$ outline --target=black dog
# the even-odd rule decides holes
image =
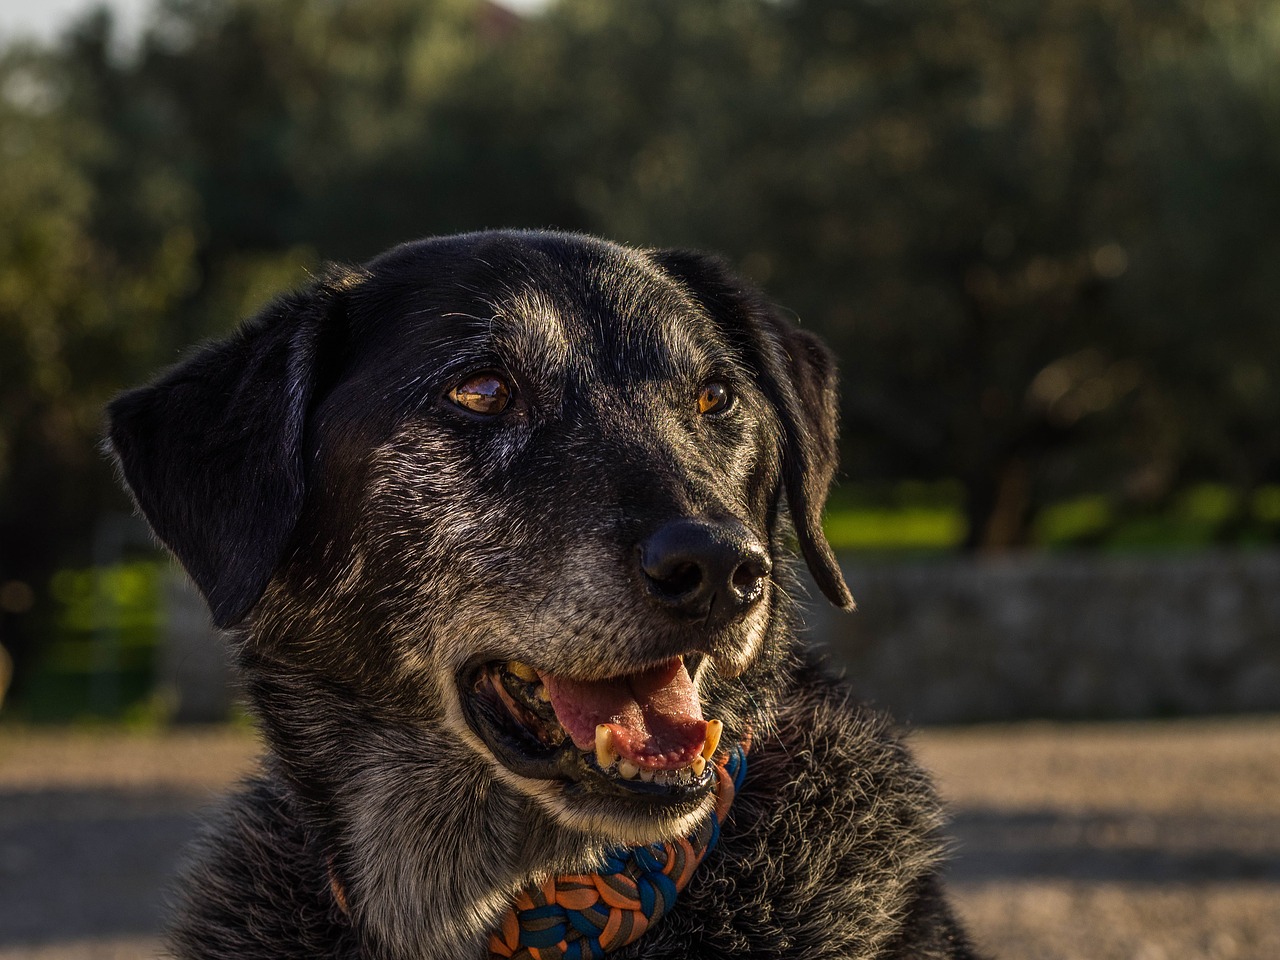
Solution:
[[[412,958],[514,956],[960,958],[973,955],[939,890],[939,810],[925,778],[880,720],[797,656],[786,545],[794,536],[822,592],[839,607],[853,604],[819,524],[836,457],[835,371],[828,352],[712,259],[684,252],[631,250],[589,238],[554,233],[487,233],[415,242],[279,300],[229,338],[110,405],[110,443],[143,514],[201,588],[220,627],[231,627],[235,657],[270,750],[261,775],[245,785],[210,828],[185,878],[171,945],[182,958]]]

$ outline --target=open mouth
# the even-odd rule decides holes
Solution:
[[[650,668],[597,681],[584,681],[551,674],[520,661],[488,662],[467,673],[463,703],[469,722],[496,757],[506,768],[528,778],[564,781],[567,792],[583,791],[645,798],[653,801],[678,803],[702,797],[715,781],[713,760],[723,727],[719,720],[704,720],[695,686],[682,657]]]

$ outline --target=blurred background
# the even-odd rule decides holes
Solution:
[[[4,0],[0,12],[0,680],[14,796],[49,800],[39,758],[81,741],[100,764],[183,721],[232,721],[230,755],[241,757],[224,659],[198,599],[150,542],[100,449],[103,404],[332,261],[358,262],[403,239],[490,226],[582,229],[631,244],[716,249],[837,349],[843,369],[843,470],[826,521],[862,610],[840,620],[813,603],[810,635],[864,695],[925,730],[959,800],[970,751],[1028,740],[1036,764],[1081,729],[1128,757],[1136,723],[1165,717],[1177,743],[1244,724],[1237,773],[1276,808],[1280,657],[1280,5],[1268,0],[653,0],[643,2],[431,0],[125,0],[103,7]],[[1257,917],[1280,917],[1280,822],[1248,806],[1248,830],[1210,844],[1245,880]],[[1089,955],[1151,959],[1280,956],[1280,919],[1202,929],[1188,954],[1149,939]],[[995,857],[1015,829],[985,806],[967,836]],[[1238,755],[1222,745],[1181,755],[1186,783],[1204,782],[1197,757]],[[1160,860],[1177,890],[1219,880]],[[0,846],[0,879],[20,877],[24,853]],[[1028,933],[1021,956],[1073,956],[1046,946]],[[0,944],[48,942],[49,930],[3,936]],[[1163,822],[1137,849],[1187,831]],[[1061,832],[1054,816],[1016,829]],[[1194,911],[1172,905],[1152,931]],[[1022,725],[954,729],[980,721]]]

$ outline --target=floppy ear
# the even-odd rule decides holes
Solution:
[[[108,407],[109,445],[135,501],[160,540],[176,555],[205,597],[217,626],[225,628],[240,622],[260,598],[282,555],[301,511],[305,491],[302,446],[305,417],[313,391],[320,340],[326,336],[334,301],[332,286],[320,285],[279,299],[227,339],[210,344],[150,384],[118,396]]]
[[[837,374],[833,355],[817,337],[786,320],[758,291],[738,279],[720,259],[696,252],[669,250],[653,252],[654,260],[689,291],[713,316],[719,319],[760,372],[762,388],[777,410],[783,426],[783,478],[789,508],[804,558],[824,595],[839,608],[852,609],[855,603],[821,527],[822,514],[838,462],[838,423]]]

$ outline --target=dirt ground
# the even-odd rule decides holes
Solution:
[[[1280,717],[1118,725],[1026,725],[917,731],[912,741],[952,806],[956,852],[950,873],[956,901],[978,943],[993,957],[1026,960],[1274,960],[1280,956]],[[0,728],[0,960],[111,960],[154,956],[162,913],[162,889],[199,810],[253,764],[257,746],[251,734],[238,730],[184,731],[164,734],[74,733]]]

